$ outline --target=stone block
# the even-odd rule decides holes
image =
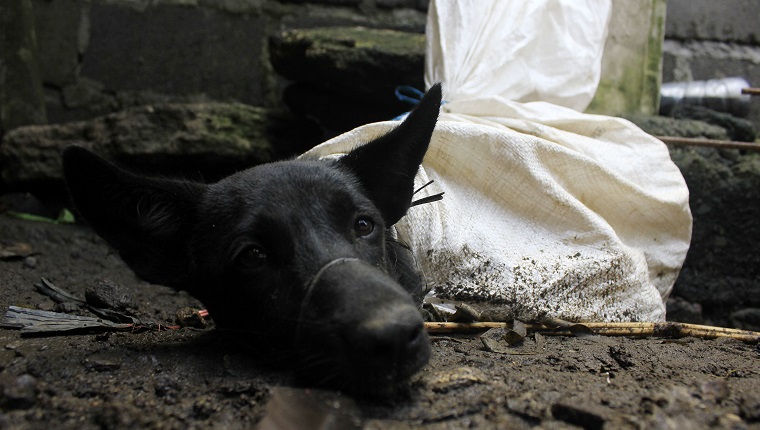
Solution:
[[[424,67],[425,38],[422,34],[354,27],[334,27],[330,28],[302,29],[285,31],[270,38],[270,55],[274,69],[283,76],[300,84],[288,89],[285,94],[286,103],[297,111],[320,119],[322,124],[337,132],[344,131],[368,121],[387,120],[410,108],[395,100],[394,91],[400,85],[410,85],[420,89],[424,87],[423,73]]]
[[[0,137],[6,132],[23,125],[45,123],[46,117],[44,95],[39,73],[36,38],[34,27],[33,12],[30,0],[5,0],[0,10],[0,26],[3,32],[0,42]]]
[[[39,63],[41,78],[45,84],[61,87],[76,81],[79,64],[79,58],[86,46],[87,40],[87,20],[88,4],[83,0],[57,0],[53,1],[39,0],[33,0],[33,4],[39,52]]]
[[[55,125],[21,127],[6,135],[0,150],[0,174],[7,188],[28,190],[40,185],[59,183],[62,178],[60,152],[67,145],[75,144],[89,148],[100,154],[147,173],[196,177],[200,174],[206,180],[213,181],[241,169],[272,160],[276,157],[303,151],[318,140],[305,135],[303,128],[280,114],[265,109],[240,104],[214,103],[195,104],[168,104],[133,108],[86,121]],[[307,147],[291,147],[280,144],[298,141]]]
[[[82,62],[81,75],[103,84],[107,91],[133,91],[150,90],[154,92],[173,95],[204,94],[215,100],[234,100],[252,104],[262,104],[269,84],[263,73],[264,22],[260,16],[253,14],[232,14],[209,8],[197,7],[191,5],[157,4],[137,8],[115,3],[95,3],[91,8],[90,20],[91,30],[89,46]]]
[[[718,42],[700,42],[692,41],[688,42],[666,41],[663,45],[663,53],[665,61],[663,72],[663,81],[667,82],[676,81],[701,80],[738,76],[746,78],[752,85],[760,85],[760,47],[744,46]]]
[[[737,150],[722,150],[710,148],[682,147],[671,147],[671,157],[682,172],[690,191],[690,205],[694,219],[692,241],[684,266],[674,288],[673,296],[702,306],[703,315],[712,324],[730,326],[729,315],[742,308],[760,307],[760,255],[755,251],[760,240],[760,226],[757,222],[760,214],[760,152],[741,153]]]
[[[276,7],[270,4],[267,12],[278,16],[280,28],[285,29],[303,29],[323,27],[359,27],[388,29],[422,34],[425,30],[427,5],[422,6],[423,0],[419,1],[418,7],[399,7],[391,8],[378,6],[374,8],[337,7],[333,6],[307,3],[303,5],[286,3],[280,4]]]
[[[760,29],[757,24],[760,17],[760,3],[755,0],[668,0],[667,5],[666,37],[670,39],[683,40],[705,40],[751,44],[758,44],[760,40]]]

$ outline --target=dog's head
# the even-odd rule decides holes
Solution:
[[[138,275],[147,281],[189,291],[206,305],[218,326],[253,336],[259,348],[293,352],[297,357],[297,370],[311,382],[356,391],[384,391],[404,381],[428,361],[431,349],[414,298],[421,300],[422,283],[413,268],[410,251],[389,239],[387,229],[404,216],[412,201],[413,180],[426,151],[439,113],[441,86],[434,86],[402,124],[386,135],[357,148],[338,160],[291,160],[257,166],[208,185],[195,182],[146,177],[125,171],[84,149],[72,146],[63,151],[64,174],[73,200],[80,213]]]

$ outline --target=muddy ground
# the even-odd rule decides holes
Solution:
[[[365,428],[701,428],[760,428],[760,346],[732,340],[705,340],[690,338],[676,340],[587,337],[547,337],[540,349],[532,339],[504,354],[485,351],[477,335],[434,336],[432,362],[414,379],[408,393],[392,402],[356,400],[326,392],[322,418],[334,412],[333,422],[362,423]],[[310,419],[299,421],[316,391],[293,388],[290,374],[257,366],[235,340],[212,329],[187,329],[174,330],[25,338],[16,330],[0,330],[0,428],[45,428],[80,429],[106,428],[229,429],[254,427],[267,414],[267,401],[277,397],[279,415],[295,420],[299,428]],[[129,288],[136,304],[136,313],[141,319],[172,325],[175,312],[184,306],[201,306],[191,296],[139,281],[95,234],[85,227],[31,222],[0,215],[0,240],[5,244],[28,243],[36,254],[32,257],[0,261],[0,306],[16,305],[55,311],[56,303],[35,291],[33,284],[42,277],[81,297],[87,288],[104,277]]]

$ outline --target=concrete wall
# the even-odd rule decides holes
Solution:
[[[737,76],[746,78],[753,87],[760,87],[760,0],[668,0],[665,39],[663,50],[663,82],[702,80]],[[755,98],[752,102],[749,117],[756,127],[760,126],[760,99]]]
[[[210,99],[224,101],[233,100],[260,106],[271,106],[279,103],[280,85],[278,77],[272,72],[267,51],[268,37],[275,32],[290,28],[344,25],[352,25],[424,32],[426,0],[326,0],[318,1],[216,0],[32,0],[35,15],[41,74],[45,88],[48,118],[51,123],[71,121],[153,101]]]
[[[272,72],[267,49],[269,35],[288,28],[349,25],[423,32],[428,0],[72,0],[31,0],[34,15],[40,74],[44,87],[48,122],[57,123],[87,118],[135,105],[168,100],[235,100],[262,106],[276,106],[281,100],[281,79]],[[663,48],[662,82],[742,76],[760,87],[760,50],[757,24],[760,20],[760,1],[754,0],[668,0],[665,40]],[[753,103],[751,118],[760,125],[759,101]]]

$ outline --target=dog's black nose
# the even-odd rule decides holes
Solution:
[[[389,364],[403,362],[405,357],[415,357],[427,344],[427,340],[422,319],[418,311],[413,306],[402,305],[383,312],[379,312],[374,316],[361,321],[355,330],[349,331],[347,342],[354,345],[358,352],[370,360],[380,360]]]

